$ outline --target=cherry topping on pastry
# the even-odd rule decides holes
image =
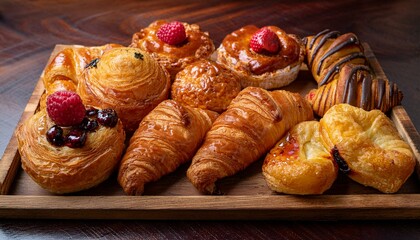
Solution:
[[[277,35],[272,31],[266,27],[264,27],[259,30],[252,35],[251,39],[250,44],[250,48],[255,52],[258,53],[265,53],[274,54],[278,52],[280,48],[280,41]]]
[[[92,132],[93,132],[97,129],[99,125],[97,121],[97,120],[94,119],[92,120],[88,118],[84,118],[81,124],[80,123],[80,128],[87,131]]]
[[[83,147],[85,143],[87,138],[87,134],[85,130],[74,128],[76,129],[71,129],[69,133],[66,136],[65,141],[65,145],[71,148],[78,148]]]
[[[54,125],[48,130],[46,134],[48,142],[55,146],[62,146],[64,145],[64,141],[63,130],[62,128],[56,125]]]
[[[101,125],[109,127],[113,127],[117,124],[118,120],[118,117],[116,111],[112,109],[101,109],[103,110],[99,110],[97,116],[97,120]]]
[[[47,111],[49,116],[57,125],[62,126],[70,126],[77,125],[81,123],[85,115],[85,108],[79,95],[74,92],[70,91],[58,91],[48,96],[47,101]]]
[[[186,33],[184,25],[180,22],[177,21],[173,21],[162,25],[158,30],[156,34],[159,39],[164,42],[171,45],[176,45],[180,44],[184,42],[186,38]]]

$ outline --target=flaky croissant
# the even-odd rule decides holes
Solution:
[[[214,183],[219,179],[233,175],[242,170],[257,160],[271,148],[281,137],[286,131],[299,122],[312,119],[313,113],[309,103],[298,94],[280,90],[269,92],[261,88],[255,87],[247,87],[232,101],[227,110],[217,118],[201,146],[194,157],[192,163],[187,172],[187,177],[191,182],[200,192],[209,194],[218,192]]]
[[[145,117],[132,137],[128,148],[122,160],[121,165],[119,170],[118,181],[128,195],[140,195],[143,193],[145,184],[157,180],[163,176],[174,171],[181,165],[192,159],[193,156],[200,145],[206,133],[210,128],[212,123],[219,114],[206,110],[184,106],[177,102],[172,100],[166,100],[161,103],[151,112]]]
[[[162,67],[148,54],[136,48],[120,47],[122,48],[113,48],[102,55],[95,64],[85,69],[80,79],[77,90],[80,96],[85,104],[101,108],[111,108],[115,110],[123,123],[125,129],[129,132],[134,132],[137,128],[141,120],[145,116],[162,101],[168,98],[170,83],[170,77],[167,71]]]
[[[267,155],[263,164],[262,171],[268,186],[274,191],[281,193],[305,195],[314,194],[321,194],[330,188],[336,179],[338,172],[338,167],[330,153],[330,149],[325,148],[322,142],[320,131],[320,125],[318,121],[304,121],[294,126],[270,151]]]
[[[322,116],[330,108],[334,105],[340,103],[347,103],[368,110],[377,109],[386,112],[395,106],[400,104],[403,96],[396,84],[375,76],[364,54],[364,50],[356,35],[352,33],[347,33],[342,35],[336,31],[325,30],[314,36],[309,36],[305,40],[307,56],[306,60],[308,67],[318,84],[318,89],[311,90],[306,97],[311,103],[316,114]]]
[[[378,110],[367,111],[347,104],[338,104],[329,109],[320,122],[322,139],[327,148],[330,149],[333,156],[338,163],[340,170],[346,173],[352,179],[361,184],[375,188],[385,193],[396,193],[413,172],[416,165],[416,161],[409,145],[402,140],[397,130],[391,121],[385,114]]]
[[[18,147],[21,157],[22,167],[29,176],[42,187],[50,192],[62,194],[84,190],[95,186],[108,178],[118,165],[125,147],[125,135],[121,121],[118,120],[116,126],[112,127],[99,126],[94,132],[89,132],[84,146],[79,148],[72,148],[65,146],[58,147],[51,144],[47,139],[46,134],[50,127],[56,124],[49,118],[46,110],[42,109],[18,127],[16,133],[18,141]]]

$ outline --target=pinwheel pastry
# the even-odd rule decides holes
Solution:
[[[207,194],[211,194],[218,193],[215,183],[222,178],[233,175],[247,167],[268,152],[287,130],[299,122],[313,119],[313,112],[309,103],[297,93],[293,93],[281,90],[270,92],[261,88],[255,87],[247,87],[232,101],[227,110],[218,117],[207,134],[203,143],[195,155],[187,172],[187,177],[196,188],[201,192]]]
[[[304,58],[305,49],[302,43],[298,37],[292,34],[288,34],[283,30],[274,26],[268,26],[260,29],[253,25],[248,25],[237,30],[226,36],[217,51],[217,61],[238,74],[241,78],[241,83],[243,88],[250,86],[256,86],[268,89],[278,88],[289,84],[296,79]]]
[[[76,93],[68,91],[57,91],[47,98],[46,108],[39,111],[18,127],[16,133],[18,141],[18,149],[20,154],[23,169],[31,178],[43,188],[51,192],[60,194],[76,192],[90,188],[97,185],[109,177],[118,165],[124,149],[125,135],[122,124],[114,110],[110,109],[96,109],[89,106],[86,110],[80,98]]]
[[[165,20],[157,20],[148,26],[133,34],[130,47],[135,47],[147,52],[163,66],[167,69],[173,80],[177,73],[191,63],[202,58],[209,58],[215,49],[213,42],[209,36],[208,32],[203,32],[197,24],[187,24],[189,23],[175,21],[169,22]]]
[[[325,148],[322,141],[319,129],[320,125],[318,121],[307,121],[296,124],[275,146],[267,155],[263,163],[262,172],[269,187],[274,191],[281,193],[305,195],[314,194],[321,194],[330,188],[336,179],[338,171],[338,167],[330,153],[329,149]]]
[[[393,193],[398,191],[403,184],[413,172],[416,164],[416,160],[408,144],[403,141],[399,135],[395,127],[388,117],[382,112],[378,110],[366,111],[360,108],[352,106],[348,104],[339,104],[330,108],[320,121],[322,138],[328,149],[330,149],[333,156],[337,162],[341,171],[345,172],[352,179],[361,184],[375,188],[384,193]]]
[[[182,105],[174,100],[166,100],[161,103],[151,112],[144,118],[139,127],[131,138],[129,146],[122,160],[119,171],[118,180],[126,193],[130,195],[140,195],[143,193],[145,184],[157,180],[163,176],[174,171],[181,165],[191,160],[197,149],[200,145],[206,133],[210,128],[212,123],[219,114],[209,111]]]
[[[87,47],[78,45],[66,48],[57,53],[57,54],[47,66],[41,76],[45,88],[45,92],[40,102],[41,108],[45,108],[46,98],[48,95],[61,90],[76,91],[80,76],[84,69],[95,59],[103,55],[103,53],[113,48],[122,46],[118,44],[105,44],[107,45]]]
[[[225,111],[230,103],[241,90],[240,82],[236,75],[221,65],[211,60],[205,59],[201,59],[189,65],[177,74],[175,80],[172,85],[171,98],[181,103],[194,107],[215,111],[219,113]]]
[[[402,93],[398,88],[396,84],[375,76],[364,55],[363,48],[355,34],[349,33],[341,35],[335,31],[330,31],[326,30],[314,36],[310,36],[305,39],[306,44],[307,60],[308,66],[318,84],[318,89],[314,89],[309,92],[306,97],[311,103],[316,114],[322,117],[326,111],[334,105],[340,103],[347,103],[367,110],[378,109],[384,112],[388,111],[393,107],[400,104],[403,97]]]
[[[134,132],[143,117],[147,114],[162,101],[168,98],[170,85],[170,78],[168,72],[162,67],[148,54],[139,49],[133,48],[124,47],[112,49],[103,54],[101,58],[94,60],[82,74],[77,90],[86,105],[90,105],[100,108],[111,108],[115,110],[123,123],[125,129],[129,132]]]

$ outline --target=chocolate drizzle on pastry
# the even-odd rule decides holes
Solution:
[[[312,91],[308,94],[307,98],[312,104],[314,110],[317,115],[322,116],[332,106],[339,103],[347,103],[368,110],[377,109],[386,112],[395,106],[400,104],[403,96],[395,83],[379,78],[373,74],[373,70],[370,66],[364,53],[364,49],[356,35],[352,33],[347,33],[342,35],[337,31],[325,30],[315,35],[306,37],[304,40],[306,47],[308,68],[311,72],[318,84],[318,89]]]

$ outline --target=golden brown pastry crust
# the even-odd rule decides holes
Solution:
[[[77,90],[85,105],[90,105],[99,108],[111,108],[115,110],[123,123],[125,129],[130,132],[134,132],[141,120],[146,115],[161,102],[169,97],[170,79],[168,72],[159,65],[150,55],[135,48],[122,47],[112,49],[103,54],[96,65],[85,69],[80,80]]]
[[[18,141],[18,147],[21,157],[22,167],[29,176],[42,187],[51,192],[61,194],[74,192],[84,190],[97,185],[109,177],[109,176],[117,166],[120,160],[124,147],[125,135],[122,124],[119,120],[116,126],[112,128],[100,126],[95,132],[89,132],[85,144],[82,148],[56,147],[52,145],[47,141],[46,134],[47,130],[54,124],[47,115],[46,110],[41,110],[34,115],[18,127],[16,134]]]
[[[194,107],[215,111],[219,113],[225,111],[230,103],[237,95],[241,90],[240,82],[235,74],[221,65],[211,60],[205,59],[201,59],[189,65],[177,74],[175,80],[172,85],[171,94],[171,98],[181,103]]]
[[[339,104],[332,107],[324,116],[320,121],[321,127],[321,133],[327,148],[332,149],[345,161],[349,169],[348,176],[352,179],[364,185],[373,187],[384,193],[396,193],[412,173],[416,164],[415,158],[408,144],[402,140],[393,124],[385,114],[378,110],[367,111],[347,104]]]
[[[49,94],[62,90],[66,90],[76,92],[77,87],[80,75],[89,63],[103,55],[103,53],[113,48],[122,46],[118,44],[106,44],[101,46],[95,46],[89,47],[76,45],[68,48],[65,48],[59,52],[57,54],[46,67],[41,76],[45,89],[46,90],[42,97],[41,104],[41,108],[45,108],[46,98]]]
[[[176,170],[181,165],[192,159],[194,154],[201,143],[206,133],[210,128],[212,123],[218,115],[217,113],[181,105],[181,104],[173,100],[166,100],[158,105],[154,110],[144,118],[139,127],[130,140],[130,143],[121,163],[119,171],[118,180],[126,193],[130,195],[141,195],[144,190],[144,185],[149,182],[156,181],[161,177]]]
[[[238,74],[241,78],[242,87],[253,86],[261,87],[267,89],[272,89],[281,87],[289,84],[296,79],[302,63],[304,59],[305,51],[303,44],[297,36],[292,34],[288,34],[283,30],[274,26],[267,26],[270,30],[277,34],[281,43],[281,47],[279,53],[272,55],[259,54],[252,51],[249,46],[250,39],[255,32],[259,30],[256,26],[248,25],[237,30],[226,36],[217,51],[217,61]]]
[[[166,20],[158,20],[153,22],[147,27],[140,30],[140,31],[133,34],[132,42],[129,47],[135,47],[147,52],[163,66],[167,69],[173,80],[177,73],[191,63],[202,58],[209,58],[215,49],[213,42],[210,38],[208,32],[203,32],[197,24],[190,24],[183,22],[186,31],[187,39],[187,43],[175,46],[164,43],[156,36],[157,31],[159,30],[160,26],[169,22]]]
[[[318,121],[306,121],[297,124],[270,150],[265,159],[263,164],[262,171],[268,186],[274,191],[281,193],[305,195],[314,194],[322,194],[332,186],[337,176],[338,170],[337,166],[328,149],[324,148],[319,130],[320,126]]]
[[[261,88],[255,87],[248,87],[241,91],[239,95],[232,101],[227,110],[218,117],[210,130],[207,134],[203,143],[192,160],[192,163],[187,172],[187,176],[194,186],[202,193],[216,193],[216,189],[215,182],[219,179],[233,175],[242,170],[257,160],[271,148],[281,137],[284,133],[294,125],[301,121],[310,120],[313,118],[313,113],[309,103],[298,94],[280,90],[269,92]]]
[[[307,63],[310,70],[319,87],[310,91],[306,97],[311,103],[315,113],[319,116],[323,116],[325,112],[335,104],[346,103],[362,108],[366,110],[379,109],[384,112],[388,111],[393,107],[400,104],[403,96],[396,84],[382,79],[375,76],[365,57],[363,48],[355,34],[351,33],[347,33],[342,35],[336,31],[325,30],[316,35],[307,37],[306,40]]]

